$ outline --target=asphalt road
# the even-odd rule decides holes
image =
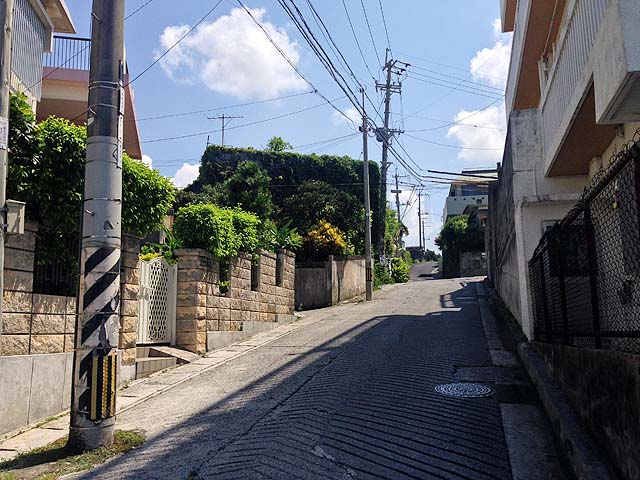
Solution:
[[[430,281],[417,281],[376,292],[374,302],[342,305],[308,313],[312,323],[217,367],[118,416],[118,428],[143,430],[148,438],[142,447],[76,478],[97,479],[440,479],[545,479],[562,478],[547,427],[531,390],[509,349],[493,338],[490,351],[481,312],[485,305],[476,282],[464,280],[439,280],[419,276]],[[433,390],[438,384],[478,381],[495,388],[493,397],[468,399],[444,397]]]

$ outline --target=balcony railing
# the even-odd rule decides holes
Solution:
[[[63,36],[54,36],[53,51],[50,53],[45,53],[43,57],[43,67],[83,70],[89,70],[91,49],[91,40],[86,38]]]
[[[585,69],[600,25],[610,0],[574,0],[569,2],[567,13],[551,55],[546,59],[542,59],[540,65],[541,98],[540,103],[544,154],[548,163],[556,151],[568,125],[565,119],[573,116],[583,94],[581,82],[585,77]],[[568,109],[573,110],[567,118]]]

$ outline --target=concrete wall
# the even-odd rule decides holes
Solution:
[[[220,294],[220,261],[202,249],[184,249],[176,251],[178,262],[178,285],[176,323],[176,346],[201,354],[263,331],[269,330],[282,323],[291,322],[294,318],[295,256],[288,251],[279,251],[277,255],[266,251],[260,252],[258,264],[254,267],[257,273],[257,284],[252,289],[252,255],[242,253],[230,260],[228,277],[229,287],[226,293]],[[282,267],[281,279],[276,279],[276,266],[279,261]]]
[[[365,258],[360,256],[346,257],[338,257],[330,256],[328,262],[322,263],[316,263],[296,266],[295,306],[299,309],[306,310],[327,307],[366,293],[366,271]]]
[[[71,397],[71,381],[72,375],[73,353],[61,353],[57,354],[4,356],[0,356],[0,435],[47,418],[69,408]]]
[[[508,134],[500,180],[492,189],[490,209],[490,221],[493,245],[489,249],[495,271],[496,291],[512,314],[519,322],[524,332],[530,339],[533,335],[533,313],[530,302],[528,263],[546,227],[563,218],[577,201],[586,183],[586,176],[558,177],[546,177],[543,163],[539,113],[538,109],[511,111],[508,127]]]
[[[605,451],[621,479],[634,480],[640,478],[640,431],[638,427],[640,419],[640,373],[638,356],[603,350],[581,349],[570,347],[533,342],[534,346],[541,352],[548,367],[562,387],[565,394],[594,439]]]
[[[464,252],[460,254],[459,264],[460,266],[460,277],[484,276],[487,275],[487,267],[486,256],[481,252]]]

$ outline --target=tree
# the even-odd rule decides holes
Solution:
[[[264,169],[254,162],[246,161],[239,164],[236,172],[227,179],[223,185],[221,199],[227,206],[238,207],[255,214],[262,219],[267,219],[273,214],[273,202],[270,187],[271,179]]]
[[[266,150],[272,152],[283,152],[287,150],[292,150],[293,146],[289,143],[285,141],[282,137],[274,136],[268,142]]]
[[[400,244],[402,241],[402,237],[408,235],[409,232],[407,227],[403,223],[398,221],[396,210],[391,209],[387,209],[385,240],[385,254],[391,256],[395,255],[396,245],[396,241]]]
[[[315,227],[323,220],[338,228],[349,242],[355,246],[359,252],[364,246],[364,209],[360,201],[356,196],[338,189],[327,183],[319,181],[306,181],[299,186],[296,193],[289,198],[283,206],[283,216],[291,220],[294,226],[302,233],[306,233]]]

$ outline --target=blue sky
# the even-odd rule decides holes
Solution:
[[[208,139],[206,134],[168,141],[153,140],[218,130],[220,121],[207,118],[225,113],[245,117],[231,121],[225,136],[225,145],[263,147],[271,136],[280,135],[296,147],[353,134],[341,141],[304,148],[298,151],[345,155],[360,158],[362,143],[353,126],[327,104],[303,112],[242,128],[234,127],[320,105],[323,101],[300,79],[235,1],[223,0],[214,12],[162,60],[134,83],[135,102],[144,153],[152,158],[154,168],[182,185],[197,173],[197,164]],[[399,140],[419,168],[454,171],[466,168],[493,166],[500,160],[504,131],[503,103],[500,97],[508,66],[510,38],[499,33],[495,20],[499,17],[499,0],[457,0],[446,2],[418,0],[382,1],[394,58],[411,63],[409,77],[404,79],[402,99],[396,95],[392,101],[393,123],[407,132]],[[212,8],[216,1],[182,0],[177,9],[175,0],[154,0],[126,21],[127,62],[132,76],[139,74]],[[356,113],[275,0],[250,0],[246,4],[287,55],[324,96],[350,116]],[[357,78],[366,85],[369,97],[379,106],[380,99],[354,39],[341,0],[315,1],[314,5]],[[363,55],[373,75],[382,79],[378,56],[383,59],[387,42],[378,0],[363,0],[374,40],[369,33],[360,0],[345,0]],[[431,214],[428,221],[428,247],[439,230],[446,184],[427,184],[422,208]],[[86,0],[66,0],[80,36],[89,36],[90,2]],[[416,201],[409,186],[403,186],[402,202],[411,201],[404,220],[410,228],[409,245],[418,244]],[[327,46],[304,1],[297,2],[319,39]],[[369,143],[370,159],[380,160],[380,145],[372,138]],[[290,95],[290,98],[241,107],[219,108]],[[220,110],[145,121],[149,117],[205,110]],[[145,4],[148,0],[128,0],[128,14]],[[220,143],[220,133],[210,133],[210,142]],[[458,125],[446,126],[451,122],[469,117]],[[408,175],[403,167],[398,166],[400,175]],[[404,178],[400,181],[416,183],[414,179]],[[395,173],[395,162],[389,172]]]

